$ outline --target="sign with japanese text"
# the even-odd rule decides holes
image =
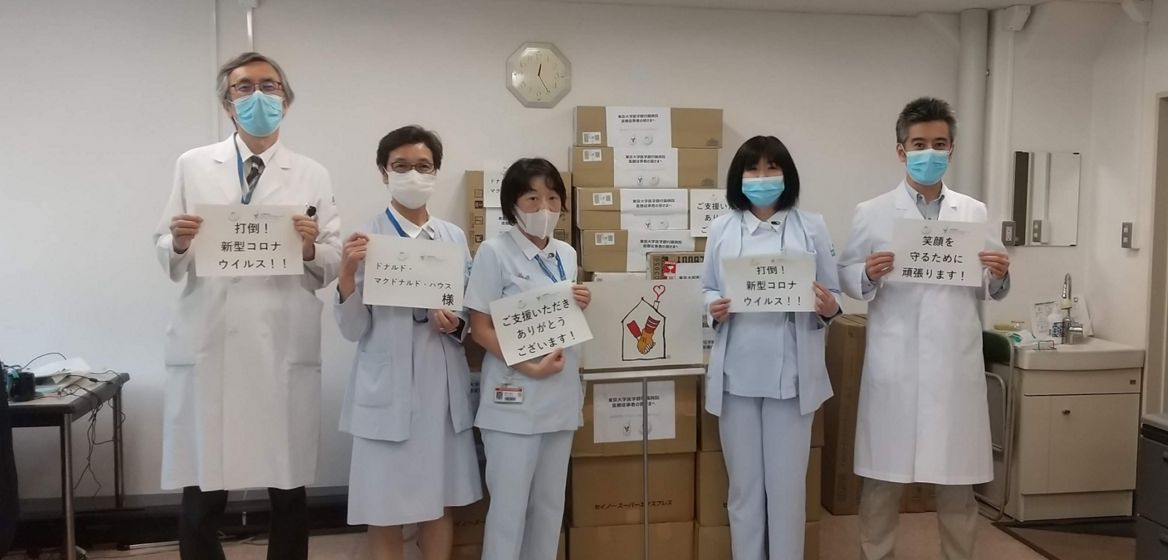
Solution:
[[[668,230],[688,228],[688,189],[637,189],[627,188],[620,190],[621,229],[630,230]]]
[[[982,285],[982,266],[977,254],[985,248],[986,231],[984,223],[904,219],[897,221],[894,226],[891,250],[894,254],[893,269],[884,279],[889,282],[918,283],[955,286],[978,287]]]
[[[726,198],[726,191],[722,189],[690,189],[690,208],[689,212],[691,236],[696,237],[707,237],[709,228],[714,219],[731,211]]]
[[[798,312],[815,311],[815,299],[813,283],[815,279],[816,267],[814,259],[808,256],[785,256],[776,254],[723,259],[722,264],[723,295],[731,300],[730,311],[734,313],[751,312]]]
[[[671,121],[672,111],[667,107],[624,107],[608,106],[606,110],[606,125],[609,145],[615,147],[670,147],[672,143]]]
[[[464,278],[466,264],[463,247],[452,243],[384,235],[370,235],[364,270],[363,298],[364,304],[414,308],[459,310],[463,308]]]
[[[692,251],[695,246],[694,238],[685,230],[659,230],[655,231],[643,230],[635,230],[627,232],[627,239],[626,270],[630,272],[642,272],[647,270],[646,256],[650,252]]]
[[[304,207],[264,205],[196,205],[194,212],[203,219],[198,233],[193,240],[191,250],[195,251],[196,275],[200,277],[227,277],[250,276],[298,275],[303,273],[302,245],[299,234],[295,230],[292,217],[304,211]]]
[[[642,441],[644,429],[643,407],[644,397],[640,382],[627,383],[600,383],[594,385],[593,405],[594,443]],[[675,384],[674,380],[648,381],[648,440],[671,439],[676,438]]]
[[[678,159],[678,150],[667,146],[653,149],[639,148],[614,148],[614,186],[618,188],[679,188]]]
[[[541,357],[558,348],[567,348],[591,340],[593,336],[583,312],[576,303],[571,290],[573,283],[566,281],[493,301],[489,305],[493,323],[505,361],[509,366],[519,362]]]

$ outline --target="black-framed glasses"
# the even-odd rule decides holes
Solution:
[[[241,81],[231,86],[231,89],[242,95],[250,95],[258,90],[265,94],[277,94],[283,91],[283,83],[273,80],[266,80],[257,84],[250,81]]]
[[[396,173],[407,173],[412,170],[416,170],[420,174],[429,174],[434,172],[435,168],[434,164],[428,161],[421,161],[414,163],[402,160],[390,162],[389,169]]]

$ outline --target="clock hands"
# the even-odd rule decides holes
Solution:
[[[537,72],[537,76],[540,80],[542,85],[544,86],[546,91],[550,94],[550,89],[544,81],[541,75],[542,69],[542,64],[540,64],[538,69]]]

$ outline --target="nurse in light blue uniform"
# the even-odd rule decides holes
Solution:
[[[448,560],[452,550],[453,524],[447,508],[475,503],[483,497],[471,427],[473,420],[468,367],[461,342],[468,331],[465,312],[365,305],[362,300],[363,264],[370,234],[424,239],[462,247],[469,273],[470,259],[464,232],[457,226],[429,215],[426,204],[432,193],[442,158],[442,145],[435,134],[415,125],[389,132],[380,142],[376,160],[392,199],[387,208],[346,241],[334,304],[336,320],[344,337],[358,343],[356,359],[344,399],[340,423],[341,430],[353,435],[347,521],[352,525],[368,525],[370,552],[375,560],[403,559],[402,525],[419,523],[421,547],[425,560]]]
[[[799,560],[803,558],[806,480],[813,414],[832,393],[824,361],[826,323],[839,314],[839,287],[834,249],[822,216],[795,208],[800,188],[798,173],[788,149],[777,138],[757,136],[743,143],[731,162],[727,180],[727,201],[734,211],[715,219],[709,230],[702,281],[705,300],[717,331],[707,374],[706,410],[720,418],[720,432],[730,485],[728,504],[734,560]],[[816,262],[815,312],[730,313],[719,264],[724,258],[779,254],[812,257]]]
[[[577,254],[569,244],[551,237],[567,194],[560,173],[550,162],[542,159],[522,159],[511,165],[503,179],[500,196],[504,217],[515,226],[510,232],[483,241],[475,258],[465,299],[474,340],[487,350],[482,369],[482,397],[474,424],[481,429],[487,461],[486,482],[491,499],[486,522],[482,560],[550,560],[556,557],[563,516],[568,462],[574,432],[582,423],[582,392],[576,349],[561,350],[509,367],[504,362],[489,310],[489,302],[560,282],[576,280]],[[587,288],[577,284],[572,287],[577,304],[584,309],[591,299]],[[496,388],[507,387],[511,399],[496,398]]]

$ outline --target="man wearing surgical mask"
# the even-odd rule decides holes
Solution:
[[[954,150],[956,122],[948,103],[934,98],[921,98],[906,105],[896,122],[897,153],[906,170],[906,177],[894,190],[857,206],[849,242],[839,261],[841,289],[851,297],[868,302],[867,346],[862,376],[855,447],[855,473],[864,478],[859,514],[862,559],[881,560],[893,558],[901,492],[905,483],[936,484],[942,555],[947,560],[972,560],[978,512],[972,486],[993,480],[992,456],[983,362],[979,300],[1004,298],[1009,290],[1009,258],[999,241],[987,232],[985,248],[979,255],[983,271],[982,285],[974,287],[885,282],[909,256],[889,252],[895,222],[904,219],[986,223],[988,214],[984,203],[950,189],[942,180]]]
[[[295,560],[308,558],[308,513],[305,486],[315,481],[321,393],[320,316],[323,304],[313,293],[335,279],[340,259],[340,225],[329,174],[320,164],[285,147],[280,140],[280,126],[295,96],[286,74],[274,60],[250,51],[226,63],[218,73],[218,99],[236,129],[224,141],[186,151],[177,161],[172,190],[154,239],[160,264],[173,282],[184,284],[175,318],[167,332],[165,350],[167,372],[163,434],[162,488],[183,490],[180,524],[180,556],[185,560],[224,559],[218,536],[230,489],[266,488],[272,504],[268,559]],[[204,220],[195,213],[197,205],[279,205],[304,209],[290,218],[299,237],[304,273],[284,276],[211,277],[197,275],[194,243]]]

